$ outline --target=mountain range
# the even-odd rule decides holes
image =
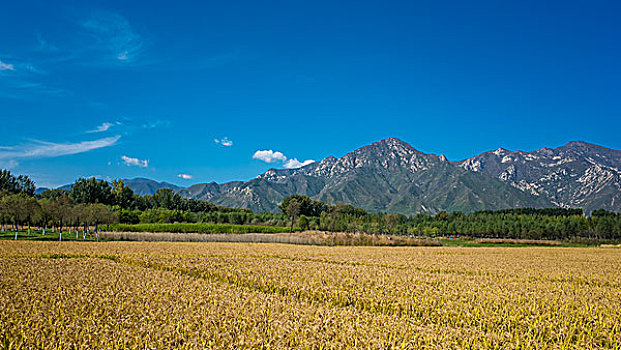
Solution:
[[[545,148],[532,152],[512,151],[500,148],[460,161],[450,162],[442,155],[427,154],[396,138],[388,138],[353,151],[339,158],[329,157],[297,169],[271,169],[249,181],[236,181],[224,183],[203,183],[184,188],[169,183],[140,178],[124,180],[139,195],[151,194],[161,188],[171,188],[185,197],[210,201],[216,204],[259,211],[276,211],[283,198],[291,194],[301,194],[329,203],[343,202],[374,212],[383,211],[410,214],[422,212],[433,214],[443,210],[468,212],[478,210],[524,207],[575,207],[584,209],[587,214],[594,209],[605,209],[621,213],[621,151],[611,149],[583,142],[571,142],[555,149]]]
[[[543,148],[534,152],[510,151],[500,148],[494,151],[486,152],[471,158],[456,163],[459,167],[475,172],[485,173],[527,193],[543,198],[560,207],[568,207],[583,208],[587,213],[596,209],[603,209],[621,212],[621,151],[607,148],[579,141],[573,141],[564,146],[553,149],[549,148]]]

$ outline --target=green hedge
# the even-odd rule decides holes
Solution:
[[[184,233],[204,233],[208,234],[215,233],[232,233],[236,234],[251,233],[277,233],[288,232],[290,228],[271,226],[245,225],[219,224],[191,223],[176,223],[172,224],[116,224],[108,226],[110,231],[123,232],[161,232]]]

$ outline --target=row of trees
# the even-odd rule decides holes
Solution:
[[[97,233],[99,225],[115,223],[118,219],[117,214],[107,206],[100,204],[74,204],[70,197],[62,196],[53,200],[47,198],[37,199],[24,193],[12,194],[5,192],[0,192],[0,216],[1,230],[5,232],[7,224],[11,224],[17,233],[21,229],[27,229],[30,235],[31,226],[39,227],[44,233],[49,226],[54,231],[58,230],[61,234],[66,227],[72,230],[83,229],[84,234],[88,233],[92,226]]]
[[[72,199],[74,203],[95,204],[101,204],[113,206],[118,209],[143,211],[150,209],[158,209],[158,208],[171,210],[197,212],[210,212],[214,211],[227,212],[233,211],[248,212],[252,212],[245,209],[234,209],[215,205],[206,201],[185,198],[171,189],[159,189],[152,195],[148,195],[142,196],[137,194],[121,180],[114,180],[111,184],[104,180],[99,180],[95,178],[80,178],[71,185],[69,190],[57,189],[53,189],[47,190],[38,195],[39,198],[46,198],[55,199],[63,195],[67,195]]]
[[[621,215],[603,210],[595,210],[589,218],[579,209],[548,208],[544,209],[524,208],[493,211],[481,211],[467,214],[459,212],[440,212],[434,215],[420,214],[409,216],[390,213],[369,213],[362,209],[344,204],[329,205],[302,195],[287,196],[280,205],[281,213],[254,213],[250,210],[221,207],[205,201],[183,198],[171,189],[160,189],[153,195],[141,196],[136,194],[119,179],[110,183],[95,178],[79,179],[67,190],[48,190],[34,197],[34,183],[26,176],[15,176],[3,170],[0,174],[0,220],[3,226],[8,223],[15,225],[50,225],[61,228],[65,225],[86,226],[119,221],[123,223],[159,223],[192,222],[289,226],[293,229],[296,224],[301,228],[334,231],[423,235],[430,236],[464,236],[539,239],[568,239],[574,237],[582,237],[608,239],[621,239]]]
[[[466,214],[461,212],[448,213],[443,211],[434,215],[420,214],[409,216],[390,213],[369,213],[361,209],[342,204],[330,205],[315,201],[305,196],[295,195],[286,197],[279,209],[288,216],[292,228],[297,217],[297,225],[303,229],[313,229],[333,231],[378,233],[409,234],[431,236],[457,236],[535,239],[569,239],[575,237],[606,239],[621,239],[621,214],[599,210],[594,211],[590,217],[586,217],[580,209],[548,208],[539,209],[533,208],[522,208],[493,211],[480,211]],[[320,208],[318,216],[316,209]]]
[[[0,213],[0,220],[5,224],[9,223],[19,226],[28,222],[37,224],[50,215],[42,214],[49,212],[49,206],[57,206],[63,209],[54,211],[56,213],[63,212],[64,214],[51,219],[50,224],[58,227],[58,221],[68,221],[63,217],[85,220],[91,216],[83,214],[85,207],[107,208],[110,215],[105,222],[138,223],[159,223],[192,222],[245,224],[285,226],[288,219],[283,214],[264,213],[255,213],[246,209],[236,209],[215,205],[206,201],[184,198],[170,189],[159,189],[152,195],[139,196],[121,180],[115,180],[111,183],[93,178],[79,178],[67,189],[49,189],[34,196],[34,184],[28,177],[20,175],[19,177],[14,176],[8,171],[3,171],[3,181],[0,188],[0,192],[7,202],[6,209]],[[32,209],[33,205],[24,205],[25,202],[39,203],[37,209]],[[18,183],[28,183],[32,186],[17,186]],[[19,198],[9,197],[14,194],[20,194]]]
[[[267,212],[255,213],[248,211],[220,211],[198,212],[171,210],[160,208],[155,209],[148,209],[143,211],[137,210],[119,210],[119,221],[122,223],[134,224],[141,223],[172,223],[177,222],[200,223],[234,224],[241,225],[250,225],[287,226],[289,221],[287,216],[282,214],[276,214]]]
[[[105,192],[104,187],[98,182],[88,181],[81,179],[76,182],[88,189],[88,191],[80,192],[71,192],[59,190],[46,191],[46,196],[34,196],[35,189],[34,182],[28,177],[23,175],[15,176],[7,170],[0,170],[0,223],[2,232],[6,231],[9,224],[17,235],[17,231],[27,229],[30,236],[32,226],[39,227],[44,235],[49,227],[54,233],[57,229],[61,234],[67,228],[71,231],[75,231],[77,236],[78,228],[82,228],[84,236],[94,227],[96,233],[100,225],[118,222],[118,215],[111,207],[99,202],[100,195]]]

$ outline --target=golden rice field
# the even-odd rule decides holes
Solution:
[[[94,243],[0,241],[0,348],[6,349],[437,349],[620,349],[621,343],[621,250],[614,248],[578,248],[346,247],[301,246],[276,244],[116,242]]]

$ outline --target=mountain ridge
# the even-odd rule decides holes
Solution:
[[[352,151],[339,158],[331,156],[297,169],[270,169],[250,181],[232,186],[225,191],[213,192],[204,197],[193,197],[197,199],[208,198],[216,204],[262,210],[275,211],[282,198],[292,193],[302,194],[329,203],[344,202],[372,211],[390,211],[412,214],[418,212],[436,213],[442,210],[458,210],[465,211],[523,206],[545,207],[554,205],[548,201],[526,194],[486,175],[466,171],[447,161],[445,156],[423,153],[404,141],[394,138],[388,138]]]
[[[488,151],[455,163],[459,166],[471,171],[486,173],[524,191],[530,192],[534,195],[546,197],[553,203],[562,207],[579,207],[588,212],[597,209],[605,209],[620,212],[621,206],[621,151],[581,141],[571,141],[564,145],[553,149],[545,147],[531,152],[511,151],[500,148],[494,151]]]
[[[581,141],[571,141],[564,145],[554,148],[545,147],[529,152],[519,150],[513,151],[500,147],[460,161],[448,161],[445,156],[421,152],[408,143],[397,138],[390,137],[356,149],[338,158],[331,156],[296,169],[283,169],[271,168],[249,181],[240,181],[200,183],[185,187],[144,178],[124,179],[125,183],[139,195],[152,194],[160,188],[169,188],[188,198],[207,200],[219,205],[263,211],[274,211],[285,196],[292,194],[302,194],[329,203],[344,202],[372,211],[385,211],[412,214],[420,212],[435,213],[442,211],[466,211],[523,207],[543,207],[554,206],[583,208],[587,213],[598,208],[621,212],[621,151]]]

